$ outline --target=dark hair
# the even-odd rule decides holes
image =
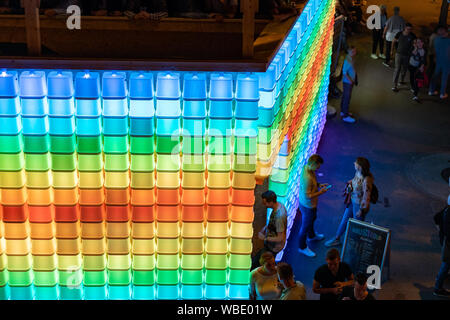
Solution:
[[[273,203],[277,202],[277,196],[274,191],[268,190],[261,194],[262,199],[264,199],[268,202],[273,202]]]
[[[411,23],[407,23],[406,22],[405,27],[413,27]]]
[[[362,285],[366,284],[368,278],[366,274],[361,272],[360,272],[358,273],[357,273],[355,277],[355,280],[359,285],[364,286]]]
[[[315,164],[323,164],[324,162],[323,158],[320,155],[316,154],[312,154],[308,159],[307,163],[308,165]]]
[[[277,272],[279,276],[280,279],[285,281],[293,278],[293,271],[292,266],[284,262],[280,262],[277,266]]]
[[[370,164],[368,160],[366,158],[362,157],[358,157],[356,160],[356,162],[361,168],[362,169],[361,172],[364,178],[371,175],[370,168]]]
[[[339,258],[340,257],[339,255],[339,251],[335,248],[331,248],[333,249],[328,250],[326,254],[326,260],[334,261],[335,260]]]
[[[260,257],[259,262],[261,266],[268,260],[274,258],[273,254],[269,251],[267,251],[263,253]]]
[[[400,9],[397,5],[396,8],[395,6],[393,10],[394,12],[394,13],[398,14],[400,11]]]

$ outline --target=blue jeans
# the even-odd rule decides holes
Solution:
[[[446,262],[442,262],[440,269],[440,270],[436,279],[435,285],[435,289],[437,289],[438,290],[443,288],[443,284],[445,280],[449,273],[450,269],[450,263]]]
[[[429,90],[430,92],[434,92],[435,91],[437,80],[438,82],[439,75],[441,75],[441,81],[440,94],[443,95],[446,93],[447,83],[448,78],[450,70],[450,68],[447,66],[441,64],[437,64],[434,73],[430,82]]]
[[[356,216],[357,212],[361,209],[360,208],[359,204],[354,204],[351,202],[347,208],[345,210],[340,224],[337,231],[335,238],[338,239],[343,235],[346,230],[347,225],[348,221],[350,218],[354,218],[358,220],[363,221],[365,220],[365,214],[363,214],[359,217]]]
[[[343,116],[348,116],[349,108],[350,101],[352,92],[353,85],[349,83],[343,82],[343,91],[341,103],[341,112],[345,115]]]
[[[308,208],[301,205],[299,205],[302,216],[302,220],[299,238],[299,248],[304,250],[307,246],[306,239],[307,241],[307,235],[310,239],[315,237],[316,235],[314,229],[314,223],[317,217],[317,208]]]

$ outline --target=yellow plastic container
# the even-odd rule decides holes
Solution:
[[[247,239],[231,238],[230,241],[230,245],[229,249],[230,253],[235,254],[251,254],[252,252],[252,239]]]
[[[55,227],[54,223],[30,223],[30,238],[35,239],[50,239],[54,237],[55,233]]]
[[[107,255],[104,254],[100,255],[91,255],[93,256],[85,255],[83,257],[83,270],[90,271],[102,271],[106,269],[107,261],[106,256]]]
[[[160,238],[178,238],[180,233],[179,223],[177,222],[158,222],[157,225],[157,237]]]
[[[127,239],[107,239],[107,253],[110,255],[122,255],[127,254],[131,251],[131,246],[130,239],[126,238]]]
[[[55,254],[55,252],[56,244],[54,239],[31,239],[31,253],[34,255],[44,255],[49,256]]]
[[[77,175],[76,171],[52,171],[53,181],[53,186],[54,188],[58,188],[69,189],[77,187],[78,182]]]
[[[206,241],[206,253],[209,254],[226,254],[228,251],[228,238],[207,238]]]
[[[231,187],[231,181],[230,172],[208,172],[207,187],[213,189],[226,189]]]
[[[21,188],[25,186],[26,180],[25,172],[26,171],[23,170],[19,171],[4,171],[0,172],[0,187],[3,188]]]
[[[42,256],[34,255],[32,256],[33,266],[33,270],[40,271],[51,271],[56,269],[57,267],[57,261],[56,254],[52,254],[54,255]]]
[[[83,240],[86,239],[100,239],[104,237],[105,235],[105,223],[101,222],[97,223],[83,223],[82,221],[81,226],[81,237]]]
[[[7,258],[6,254],[2,253],[0,255],[0,271],[5,270],[7,267]]]
[[[106,243],[104,239],[83,239],[82,242],[82,254],[85,255],[103,255],[106,251]]]
[[[126,270],[130,269],[131,265],[131,258],[130,254],[119,255],[113,254],[108,254],[107,257],[107,268],[110,270]]]
[[[131,172],[131,188],[138,189],[151,189],[155,187],[155,175],[153,171],[151,172]]]
[[[245,223],[231,222],[230,233],[230,234],[232,238],[236,238],[251,239],[253,235],[253,230],[252,223]]]
[[[156,260],[155,255],[134,255],[133,257],[132,266],[133,270],[143,271],[150,270],[154,270],[156,262]]]
[[[132,251],[133,255],[153,255],[155,252],[155,240],[153,239],[133,239],[132,242]]]
[[[157,171],[156,176],[156,184],[157,188],[166,189],[175,189],[180,187],[180,176],[178,171],[174,172],[168,172],[160,171],[162,172]]]
[[[76,255],[80,253],[81,242],[79,238],[75,238],[77,239],[56,239],[56,245],[57,249],[56,251],[58,255]]]
[[[164,270],[175,270],[179,268],[180,262],[180,258],[178,254],[158,254],[157,257],[157,269]]]
[[[31,244],[29,240],[30,239],[20,239],[22,240],[16,239],[5,239],[6,247],[5,253],[8,255],[27,255],[29,252],[30,254]]]
[[[183,222],[181,226],[181,237],[184,238],[203,238],[204,236],[204,223],[202,222]]]
[[[76,270],[80,268],[82,264],[82,259],[81,254],[76,254],[74,255],[57,255],[58,269],[58,270],[65,271],[72,270]]]
[[[208,222],[206,226],[206,236],[209,238],[225,238],[229,236],[228,222]]]
[[[203,189],[205,186],[205,173],[203,172],[183,172],[182,183],[182,188],[187,189]]]
[[[155,224],[154,222],[148,223],[141,223],[133,222],[132,225],[132,238],[135,239],[150,239],[154,237],[155,235]]]
[[[232,187],[238,189],[249,189],[253,190],[255,188],[256,182],[255,177],[255,173],[234,172],[233,174],[232,183]]]
[[[129,222],[106,222],[106,236],[108,239],[113,238],[129,238],[130,234],[130,230],[131,228]]]
[[[17,256],[9,256],[7,257],[8,263],[8,271],[26,271],[32,268],[32,261],[31,254],[27,254],[29,255]]]
[[[193,238],[187,239],[189,238],[183,238],[181,244],[181,250],[182,254],[202,254],[204,250],[204,238]]]
[[[158,238],[157,241],[157,253],[160,254],[176,254],[179,252],[180,246],[179,239],[177,238],[172,238],[174,239],[168,238]]]
[[[86,172],[82,171],[84,172],[79,172],[79,186],[80,188],[89,189],[95,189],[102,188],[104,183],[103,175],[103,171],[93,172]]]
[[[78,238],[80,234],[80,226],[79,222],[55,222],[55,229],[56,231],[55,236],[56,238],[67,239],[71,239]]]
[[[115,172],[109,171],[111,172],[105,172],[105,182],[104,186],[107,188],[125,188],[129,187],[130,182],[129,173],[128,171],[119,172]]]
[[[29,233],[29,224],[26,222],[20,223],[16,223],[4,222],[4,237],[7,239],[24,239],[28,237]]]
[[[52,186],[52,181],[51,172],[49,171],[38,172],[32,171],[27,171],[26,174],[26,182],[27,188],[35,188],[44,189],[48,188]]]

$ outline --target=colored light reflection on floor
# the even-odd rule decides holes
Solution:
[[[247,299],[252,247],[252,230],[255,180],[269,177],[269,185],[288,208],[290,230],[297,205],[299,173],[306,158],[316,150],[325,121],[333,23],[334,5],[332,0],[310,0],[308,4],[270,66],[265,73],[254,73],[100,72],[5,70],[0,73],[0,174],[2,219],[0,231],[0,299]]]

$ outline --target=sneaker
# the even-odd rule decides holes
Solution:
[[[322,234],[320,234],[316,233],[316,236],[313,238],[308,238],[308,241],[320,241],[324,239],[324,235]]]
[[[345,115],[342,111],[340,114],[341,117],[344,117]],[[353,114],[349,112],[348,115],[352,117],[353,117]]]
[[[383,54],[379,54],[378,57],[382,59],[386,59],[386,56]]]
[[[348,116],[346,118],[345,116],[342,120],[345,122],[350,123],[355,123],[356,121],[353,117],[349,116]]]
[[[303,254],[308,257],[315,257],[316,255],[310,248],[306,247],[307,248],[303,249],[298,248],[298,252]]]
[[[413,94],[414,93],[414,89],[410,88],[410,90]]]
[[[378,59],[378,56],[375,54],[371,54],[370,58],[371,57],[373,59]]]
[[[429,91],[428,94],[430,96],[434,96],[438,95],[438,92],[436,91],[432,92],[434,91]]]
[[[447,94],[442,95],[441,93],[440,98],[440,99],[444,99],[448,98],[448,94]]]
[[[433,291],[433,295],[437,296],[442,297],[450,298],[450,291],[449,291],[445,289],[436,289]]]
[[[341,243],[339,239],[333,239],[326,241],[325,244],[326,247],[335,247],[340,245]]]
[[[388,63],[384,62],[382,64],[387,67],[390,68],[390,65]]]
[[[419,100],[418,96],[414,96],[412,99],[417,102],[419,102]]]
[[[392,87],[392,91],[394,92],[398,92],[399,90],[397,86],[393,86],[395,87]]]

